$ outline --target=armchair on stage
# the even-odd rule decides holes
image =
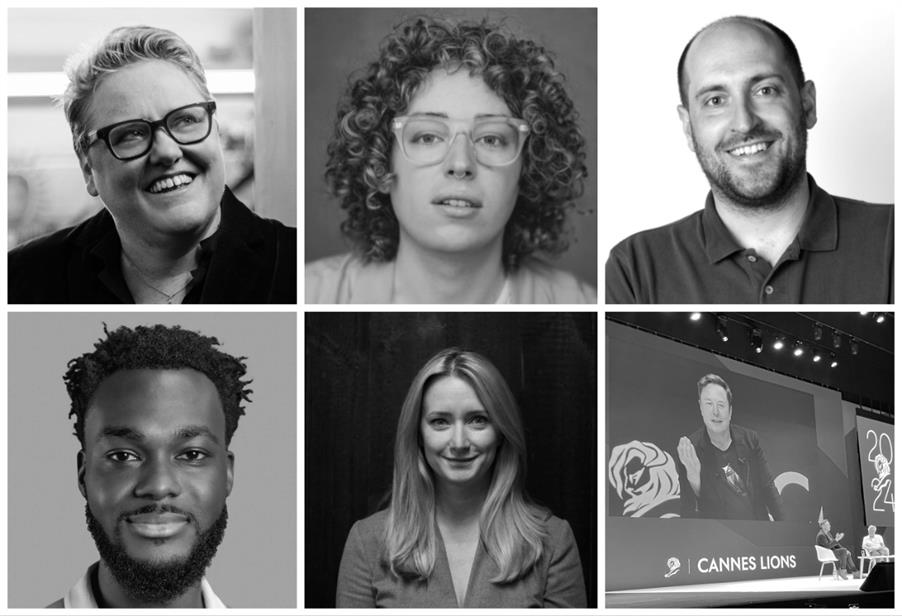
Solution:
[[[859,557],[859,569],[861,577],[869,573],[874,563],[879,562],[894,561],[894,555],[890,554],[890,550],[884,543],[882,536],[875,533],[876,529],[873,525],[868,528],[868,533],[862,540],[861,553]],[[868,563],[868,571],[864,572],[864,562],[866,559]]]
[[[833,568],[832,573],[833,579],[838,579],[836,564],[839,562],[833,551],[818,545],[815,545],[818,561],[821,563],[819,575],[819,582],[821,579],[824,567],[827,564],[831,564]]]

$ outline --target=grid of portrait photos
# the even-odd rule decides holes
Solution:
[[[220,614],[354,614],[378,608],[394,613],[519,613],[524,607],[579,614],[610,614],[865,609],[894,615],[895,513],[895,35],[901,20],[893,0],[860,2],[600,2],[391,6],[293,0],[258,8],[228,0],[187,5],[2,3],[6,35],[5,114],[7,227],[3,340],[6,473],[0,473],[6,575],[0,578],[0,615],[53,609],[177,611],[207,609]]]

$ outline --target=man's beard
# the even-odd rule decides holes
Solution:
[[[125,592],[134,600],[143,604],[166,605],[180,596],[191,587],[199,583],[223,539],[228,517],[226,505],[211,527],[199,533],[190,552],[184,559],[152,562],[135,559],[128,554],[123,546],[118,521],[113,539],[108,536],[86,503],[85,511],[88,528],[94,540],[101,558]]]
[[[746,186],[747,182],[733,175],[730,170],[714,153],[703,149],[696,141],[694,131],[691,136],[697,158],[702,169],[711,184],[712,191],[724,197],[734,204],[750,209],[766,210],[780,208],[804,176],[806,167],[807,130],[804,126],[804,117],[800,117],[797,123],[792,126],[794,143],[770,178],[758,177],[752,186]],[[725,151],[757,139],[773,140],[782,135],[778,132],[760,126],[753,129],[738,139],[733,139],[730,144],[720,148],[726,156],[731,156]]]

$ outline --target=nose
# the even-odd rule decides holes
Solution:
[[[756,112],[753,101],[749,95],[738,97],[734,108],[732,128],[735,132],[742,133],[747,133],[758,126],[760,119]]]
[[[456,424],[452,427],[450,444],[449,445],[451,449],[455,454],[466,451],[469,447],[469,444],[465,427],[460,424]]]
[[[445,161],[446,171],[446,175],[459,179],[471,178],[474,174],[475,166],[474,153],[467,135],[463,133],[459,133],[454,136],[450,145],[448,154]]]
[[[142,466],[140,477],[134,491],[136,497],[162,500],[168,497],[178,496],[181,492],[179,480],[171,462],[167,459],[149,459]]]
[[[163,166],[170,166],[181,158],[182,154],[181,146],[174,140],[161,125],[155,131],[153,135],[153,141],[150,152],[150,163]]]

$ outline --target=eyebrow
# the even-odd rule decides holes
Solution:
[[[768,79],[777,79],[782,83],[786,84],[786,81],[782,75],[778,73],[762,73],[754,75],[747,80],[746,83],[756,83]],[[702,97],[706,94],[713,91],[724,91],[728,89],[726,86],[720,83],[716,83],[704,87],[693,96],[696,100]]]
[[[101,430],[96,440],[99,441],[105,438],[120,438],[138,443],[142,443],[147,441],[147,436],[143,433],[127,426],[109,426]],[[202,436],[209,438],[217,444],[221,444],[219,439],[208,427],[201,425],[187,425],[177,427],[174,433],[176,440],[183,441]]]

